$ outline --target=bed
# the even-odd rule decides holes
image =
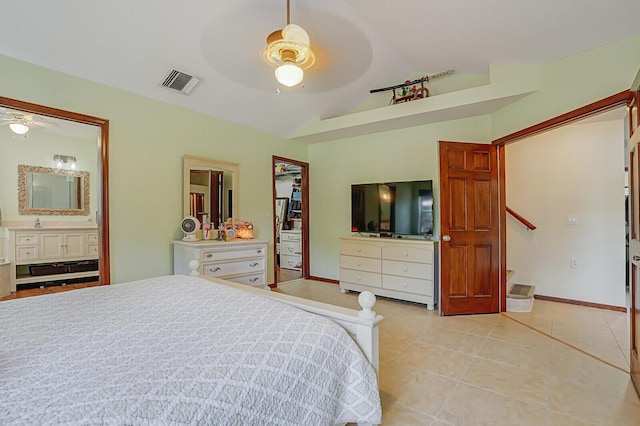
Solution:
[[[377,340],[377,324],[382,318],[370,313],[370,302],[361,314],[263,290],[248,290],[230,282],[199,277],[174,275],[121,284],[0,302],[0,423],[5,424],[133,424],[298,425],[326,425],[347,423],[376,424],[381,422],[381,409],[376,377],[377,345],[371,346],[366,340]],[[365,343],[364,351],[357,347],[358,333]]]

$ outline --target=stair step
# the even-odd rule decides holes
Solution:
[[[507,312],[531,312],[533,306],[535,286],[523,284],[512,284],[509,288],[507,294]]]

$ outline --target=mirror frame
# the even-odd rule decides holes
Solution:
[[[64,170],[46,167],[24,165],[20,164],[18,167],[18,212],[22,215],[67,215],[86,216],[90,215],[90,197],[89,172],[83,171]],[[28,173],[33,173],[57,176],[70,176],[80,178],[82,187],[80,196],[81,200],[81,208],[76,209],[70,208],[46,208],[30,207],[28,200],[32,189],[29,185]]]
[[[232,202],[233,214],[236,218],[240,217],[238,213],[238,189],[239,165],[236,163],[221,161],[190,155],[184,155],[183,160],[183,217],[190,216],[190,171],[192,167],[205,167],[211,169],[216,169],[233,173],[232,192]]]
[[[98,159],[97,180],[98,203],[97,222],[100,242],[99,259],[100,285],[110,284],[110,242],[109,219],[109,157],[108,153],[109,137],[109,120],[27,102],[0,96],[0,106],[35,114],[99,127],[100,134],[97,144]]]

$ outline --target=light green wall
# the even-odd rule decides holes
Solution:
[[[0,127],[0,180],[1,184],[0,199],[0,206],[3,216],[3,221],[16,221],[33,220],[37,217],[42,220],[69,221],[88,220],[88,216],[60,216],[32,215],[20,216],[18,212],[18,190],[17,186],[18,176],[17,164],[54,168],[54,155],[58,154],[75,156],[77,160],[77,170],[89,172],[90,206],[91,217],[94,221],[97,208],[97,195],[95,191],[97,180],[97,152],[96,139],[90,140],[63,136],[46,132],[38,129],[32,129],[27,133],[27,137],[14,135],[8,127]]]
[[[636,36],[568,57],[541,66],[539,72],[539,89],[534,93],[500,110],[493,114],[493,140],[504,136],[615,94],[629,89],[640,67],[640,36]]]
[[[351,223],[351,184],[387,181],[433,180],[436,211],[434,235],[439,235],[439,169],[438,140],[484,143],[490,142],[491,129],[489,115],[471,118],[451,121],[317,144],[309,145],[310,175],[310,227],[311,275],[332,279],[339,279],[339,236],[350,235]]]
[[[108,119],[110,132],[109,142],[110,174],[109,192],[112,282],[119,282],[172,273],[171,239],[180,237],[179,226],[182,215],[182,155],[189,154],[239,163],[239,218],[254,221],[256,237],[272,241],[271,156],[276,155],[307,161],[307,147],[269,134],[159,102],[8,58],[0,55],[0,92],[3,96]],[[268,273],[272,281],[273,271],[271,267]]]

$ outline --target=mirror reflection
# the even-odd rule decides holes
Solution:
[[[85,171],[71,171],[42,167],[18,165],[19,214],[26,215],[30,214],[37,215],[89,215],[89,173]]]
[[[184,216],[195,216],[202,223],[211,223],[213,227],[218,228],[221,223],[237,214],[237,205],[235,201],[237,197],[237,181],[238,165],[234,163],[221,162],[215,160],[185,155],[184,160],[184,180],[185,184],[184,195]]]

